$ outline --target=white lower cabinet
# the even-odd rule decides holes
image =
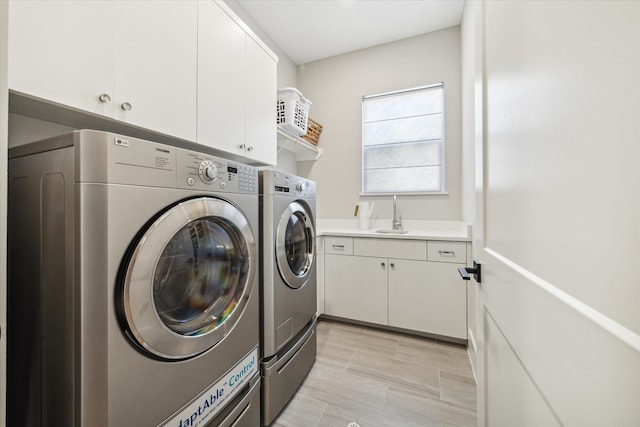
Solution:
[[[463,339],[467,339],[466,290],[466,282],[460,279],[457,269],[458,265],[448,263],[395,259],[390,261],[388,280],[388,297],[389,325],[414,330]]]
[[[466,283],[459,278],[457,268],[466,264],[466,242],[433,242],[414,240],[333,237],[325,237],[324,271],[325,313],[334,316],[459,339],[467,340]]]
[[[387,324],[388,319],[387,312],[387,260],[383,258],[376,258],[325,254],[325,310],[326,314],[357,320],[381,324]]]

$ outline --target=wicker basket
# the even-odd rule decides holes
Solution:
[[[322,125],[310,118],[308,118],[307,127],[307,133],[301,137],[313,145],[318,145],[318,141],[320,134],[322,131]]]

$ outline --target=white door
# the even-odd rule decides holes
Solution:
[[[486,1],[474,5],[479,33],[485,39],[476,52],[481,60],[482,101],[475,113],[483,129],[477,137],[478,219],[475,225],[474,256],[483,263],[477,315],[479,426],[637,426],[640,422],[640,297],[637,262],[640,257],[640,29],[640,1]]]

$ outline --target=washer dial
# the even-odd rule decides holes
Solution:
[[[199,174],[202,180],[206,183],[211,183],[218,178],[218,168],[213,162],[209,160],[205,160],[200,163],[199,170]]]

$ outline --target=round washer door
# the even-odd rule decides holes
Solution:
[[[185,200],[172,207],[150,224],[134,245],[130,258],[123,271],[122,306],[127,329],[135,343],[154,356],[164,359],[183,359],[197,355],[213,347],[226,336],[241,316],[252,291],[257,265],[255,239],[246,217],[232,204],[223,200],[207,197]]]
[[[292,202],[286,208],[278,224],[276,235],[276,261],[281,277],[288,286],[295,289],[300,288],[307,282],[311,273],[314,260],[314,248],[315,232],[313,224],[313,218],[303,204],[299,202]]]

